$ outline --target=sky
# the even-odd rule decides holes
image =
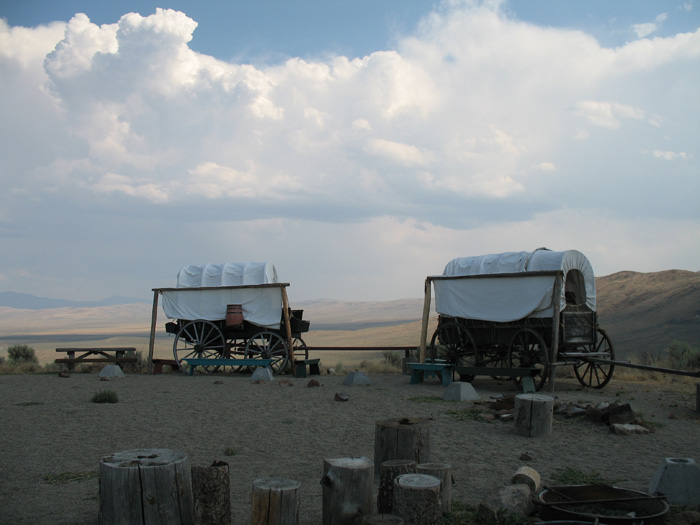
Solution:
[[[0,0],[0,290],[75,300],[97,300],[114,295],[150,299],[153,288],[175,286],[178,269],[187,264],[272,261],[293,302],[325,298],[352,301],[377,301],[422,297],[425,276],[441,274],[448,261],[458,257],[544,248],[583,251],[598,277],[625,270],[651,272],[672,269],[700,271],[700,9],[699,1],[425,0],[172,1]]]

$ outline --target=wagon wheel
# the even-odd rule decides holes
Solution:
[[[229,359],[244,358],[245,354],[245,339],[239,339],[231,338],[229,333],[229,338],[226,342],[226,346],[223,357]],[[228,372],[233,373],[242,371],[243,366],[237,365],[225,365],[217,369],[225,373]]]
[[[306,344],[301,337],[295,337],[293,340],[293,351],[294,359],[308,359],[309,354],[308,352],[308,348]]]
[[[493,346],[483,347],[479,349],[480,366],[491,367],[508,367],[508,347],[498,344]],[[493,379],[502,381],[509,380],[509,377],[497,376],[491,376]]]
[[[574,365],[574,371],[577,378],[582,385],[600,389],[607,385],[612,377],[614,369],[614,365],[587,361],[585,359]],[[615,360],[614,348],[612,342],[603,329],[599,328],[597,329],[599,336],[597,344],[584,345],[581,351],[599,354],[594,357],[601,359]]]
[[[186,322],[177,333],[173,346],[173,350],[174,358],[182,372],[188,373],[189,365],[182,359],[191,358],[217,358],[223,355],[225,348],[225,340],[223,334],[217,325],[209,321],[199,320]],[[215,366],[203,367],[208,374],[216,370]]]
[[[538,392],[543,387],[547,380],[549,372],[549,357],[547,347],[543,338],[538,332],[529,328],[524,328],[515,333],[509,344],[508,355],[508,366],[514,368],[535,368],[539,370],[539,373],[533,377],[535,388]],[[521,382],[521,378],[515,378],[514,382],[520,386]]]
[[[270,366],[273,374],[276,375],[285,370],[288,364],[288,348],[287,344],[283,338],[274,332],[264,331],[256,334],[247,340],[245,351],[245,359],[274,359]]]
[[[430,345],[430,356],[432,361],[443,360],[458,366],[471,367],[477,366],[478,360],[477,348],[471,335],[467,329],[461,324],[454,322],[448,322],[439,326],[433,335]],[[464,380],[470,382],[474,379],[474,375],[459,376]]]

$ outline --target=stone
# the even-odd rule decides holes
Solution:
[[[652,494],[665,494],[668,504],[677,505],[689,505],[696,506],[700,505],[700,468],[693,458],[666,458],[655,474],[650,483],[648,491]]]
[[[273,375],[271,369],[267,367],[257,367],[253,373],[251,377],[251,381],[273,381]]]
[[[481,399],[479,395],[471,384],[466,382],[454,382],[447,386],[442,395],[442,399],[448,401],[473,401]]]
[[[525,466],[518,469],[512,477],[511,480],[511,484],[523,484],[529,487],[532,496],[536,496],[540,491],[542,487],[540,475],[536,470],[530,467]]]
[[[110,364],[103,367],[99,374],[99,378],[121,378],[125,377],[125,375],[119,366],[114,364]]]
[[[649,434],[650,430],[647,428],[640,425],[628,424],[614,424],[610,426],[612,432],[618,435],[643,434]]]
[[[307,383],[307,387],[320,387],[321,385],[318,380],[312,379]]]
[[[343,382],[344,385],[370,385],[371,383],[369,377],[364,373],[360,371],[353,371],[348,374],[345,378]]]
[[[535,509],[532,500],[530,488],[524,484],[512,484],[493,491],[478,505],[477,512],[477,518],[484,522],[491,521],[508,515],[523,516],[527,516],[533,513]]]

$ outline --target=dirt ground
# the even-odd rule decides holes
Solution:
[[[346,375],[318,376],[322,387],[307,387],[308,379],[288,378],[294,386],[282,386],[276,381],[256,385],[245,375],[189,377],[175,373],[155,376],[135,375],[103,383],[96,374],[75,374],[63,379],[54,374],[0,375],[0,524],[97,524],[99,498],[97,474],[101,458],[113,453],[139,448],[166,448],[186,452],[191,466],[207,466],[217,459],[230,464],[233,523],[250,523],[250,496],[253,480],[265,477],[291,478],[301,482],[301,524],[321,524],[322,497],[320,481],[324,458],[364,456],[374,459],[375,422],[390,418],[432,418],[430,430],[431,461],[451,463],[454,475],[453,500],[475,505],[495,488],[507,484],[517,469],[526,465],[538,470],[545,485],[566,467],[596,473],[622,487],[644,491],[666,457],[700,458],[700,417],[696,412],[696,386],[693,382],[637,383],[615,381],[602,390],[583,389],[575,380],[558,380],[553,396],[560,400],[596,404],[602,401],[627,403],[656,429],[651,435],[613,435],[607,426],[580,419],[555,418],[552,435],[533,439],[515,434],[513,422],[457,420],[447,411],[471,406],[471,402],[425,402],[426,396],[440,396],[445,388],[433,378],[414,386],[404,374],[370,374],[371,386],[342,385]],[[473,385],[484,401],[495,395],[519,393],[512,383],[477,378]],[[92,395],[104,389],[116,391],[120,401],[115,404],[91,403]],[[338,391],[349,396],[347,403],[334,400]],[[526,462],[520,459],[525,452],[532,458]]]

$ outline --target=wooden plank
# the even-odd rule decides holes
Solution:
[[[136,351],[136,348],[132,347],[91,347],[69,348],[56,348],[56,352],[87,352],[100,353],[106,351],[122,351],[120,352]]]
[[[419,344],[419,361],[424,362],[426,359],[426,350],[428,326],[429,322],[429,317],[431,302],[431,278],[429,277],[425,279],[424,290],[424,301],[421,331],[421,338]]]
[[[104,362],[111,363],[135,363],[138,361],[137,358],[127,357],[118,358],[61,358],[55,359],[55,363],[63,363],[76,364],[92,362],[93,363],[100,363]]]
[[[241,289],[266,288],[277,288],[275,287],[283,288],[291,285],[288,283],[270,283],[266,284],[251,285],[229,286],[205,287],[170,288],[155,288],[151,291],[162,293],[163,292],[170,292],[174,291],[181,292],[211,290]]]
[[[146,373],[151,374],[153,371],[153,359],[155,340],[156,328],[157,320],[158,298],[159,294],[156,290],[154,292],[153,304],[152,309],[151,324],[149,342],[149,348],[147,364],[148,368]]]

